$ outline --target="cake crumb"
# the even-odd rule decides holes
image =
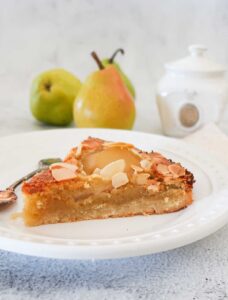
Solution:
[[[169,197],[165,197],[164,202],[167,203],[169,202]]]
[[[22,218],[23,217],[23,213],[21,212],[16,212],[11,214],[11,219],[14,220],[19,219],[17,218]]]
[[[84,188],[86,189],[90,188],[90,184],[87,182],[84,183]]]

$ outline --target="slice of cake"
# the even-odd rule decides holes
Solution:
[[[147,153],[139,150],[130,144],[119,142],[109,142],[95,138],[88,138],[71,151],[62,163],[53,164],[47,169],[37,174],[27,182],[23,183],[22,190],[25,201],[23,215],[25,225],[32,226],[46,224],[116,217],[121,217],[167,213],[177,211],[190,205],[192,201],[193,175],[179,164],[171,161],[156,152]]]

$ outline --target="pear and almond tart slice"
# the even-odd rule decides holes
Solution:
[[[34,226],[46,224],[118,217],[125,217],[137,215],[161,214],[177,211],[186,207],[192,203],[193,175],[178,163],[175,163],[156,152],[147,153],[139,150],[130,144],[119,142],[109,142],[99,139],[90,137],[76,147],[72,149],[63,162],[51,165],[49,169],[41,172],[23,184],[22,190],[25,201],[23,212],[24,223],[28,226]]]

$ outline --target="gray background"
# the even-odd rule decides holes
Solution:
[[[0,0],[0,103],[2,113],[0,119],[0,135],[42,128],[31,117],[28,106],[30,85],[33,78],[44,70],[56,67],[63,67],[73,72],[83,81],[90,72],[96,70],[96,66],[90,55],[91,50],[96,50],[101,57],[109,57],[116,48],[123,47],[127,54],[123,57],[118,56],[118,61],[134,83],[137,93],[137,117],[135,129],[152,132],[160,132],[160,125],[154,99],[156,83],[163,73],[163,63],[185,57],[188,53],[188,45],[196,43],[203,43],[209,48],[208,53],[212,58],[228,67],[228,0],[115,0],[41,0],[37,1],[33,0]],[[228,127],[223,120],[221,127],[228,131]]]
[[[161,132],[160,125],[154,100],[154,92],[157,81],[163,73],[163,63],[186,56],[188,44],[202,43],[208,46],[210,55],[217,61],[228,66],[228,0],[160,0],[96,1],[90,0],[82,1],[61,0],[57,1],[45,0],[0,1],[0,136],[16,133],[47,128],[35,122],[30,115],[28,105],[30,84],[35,75],[46,69],[61,66],[73,72],[83,80],[96,66],[88,54],[94,49],[103,57],[111,54],[114,49],[122,46],[126,51],[125,57],[119,57],[119,61],[134,83],[137,91],[137,118],[135,129],[151,132]],[[228,226],[209,237],[191,245],[172,251],[143,257],[110,261],[83,262],[54,260],[35,258],[0,251],[0,299],[100,299],[139,299],[212,300],[227,299],[228,269]],[[227,118],[225,114],[220,126],[228,132]]]

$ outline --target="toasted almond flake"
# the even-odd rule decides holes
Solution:
[[[158,164],[156,168],[159,173],[165,176],[170,174],[170,173],[167,166],[163,164]]]
[[[63,168],[68,169],[74,172],[79,168],[76,165],[68,163],[62,162],[58,163],[55,163],[49,166],[51,167],[48,167],[52,170],[54,169],[58,169]]]
[[[179,165],[177,164],[173,164],[168,166],[168,170],[176,177],[182,176],[185,175],[185,169]]]
[[[151,168],[152,164],[152,162],[146,159],[144,159],[140,161],[140,163],[141,167],[145,170],[149,170]]]
[[[144,170],[140,167],[136,165],[131,165],[131,168],[137,173],[139,173],[143,171]]]
[[[95,171],[94,169],[93,174],[97,174],[100,175],[100,173],[101,169],[99,168],[95,168]]]
[[[81,155],[82,150],[83,146],[82,142],[81,144],[80,142],[78,146],[75,154],[76,158],[80,157]]]
[[[76,176],[75,172],[69,169],[65,168],[55,168],[51,170],[53,178],[57,181],[62,181],[71,179],[76,178]]]
[[[155,192],[159,191],[159,186],[155,184],[153,185],[149,185],[147,188],[147,190]]]
[[[140,174],[136,174],[135,177],[135,183],[139,185],[143,185],[147,183],[147,179],[149,178],[150,174],[146,173],[142,173]]]
[[[122,172],[120,172],[116,173],[116,174],[112,176],[112,185],[114,188],[118,188],[128,183],[129,181],[126,173]]]
[[[115,175],[116,173],[123,172],[125,168],[125,166],[126,164],[124,159],[120,159],[112,162],[107,165],[102,169],[101,168],[100,174],[103,178],[112,180],[113,175]]]

